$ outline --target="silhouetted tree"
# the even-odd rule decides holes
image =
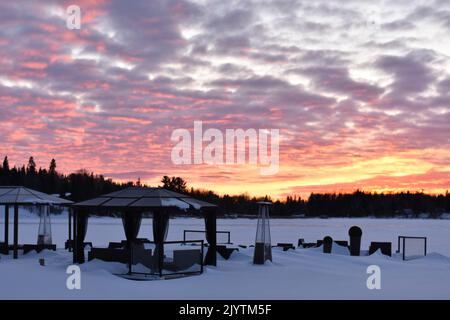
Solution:
[[[161,181],[163,185],[161,186],[164,188],[165,188],[169,189],[171,186],[171,180],[169,176],[163,176],[162,180]]]
[[[161,181],[164,185],[162,187],[172,191],[179,192],[183,193],[186,192],[187,187],[187,183],[186,182],[183,178],[179,177],[173,177],[169,178],[168,176],[164,176]]]
[[[37,173],[36,172],[36,164],[33,157],[31,156],[29,159],[27,167],[27,172],[33,174]]]
[[[49,174],[54,175],[56,174],[56,160],[54,159],[52,159],[49,166]]]
[[[9,172],[10,169],[9,164],[8,158],[6,155],[4,158],[2,167],[3,171],[8,172]]]

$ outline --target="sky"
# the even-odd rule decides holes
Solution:
[[[310,192],[391,191],[410,190],[434,193],[445,192],[450,185],[450,2],[446,0],[417,1],[337,0],[296,1],[292,0],[246,0],[76,1],[16,1],[0,2],[0,156],[8,155],[11,165],[22,165],[33,155],[38,166],[46,167],[54,157],[60,172],[69,173],[83,168],[120,181],[140,179],[150,185],[157,185],[163,175],[183,176],[190,186],[231,194],[269,195],[275,198],[290,195],[307,196]],[[170,138],[175,129],[193,129],[195,121],[202,121],[204,129],[280,129],[278,174],[263,176],[256,164],[207,164],[175,165],[170,156],[175,143]],[[81,29],[67,29],[67,7],[73,4],[81,8]]]

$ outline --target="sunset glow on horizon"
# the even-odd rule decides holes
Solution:
[[[272,0],[228,1],[208,0],[118,1],[19,1],[0,3],[0,157],[8,156],[10,165],[23,166],[32,155],[38,166],[48,167],[51,159],[56,158],[58,171],[67,174],[82,169],[120,181],[140,181],[153,186],[158,185],[163,175],[184,177],[190,187],[212,190],[221,194],[243,194],[281,198],[295,195],[306,197],[312,192],[351,192],[357,189],[376,192],[421,191],[428,193],[445,193],[450,187],[450,3],[442,0],[424,1],[351,1],[325,0],[314,1]],[[202,121],[205,129],[279,129],[280,166],[277,175],[262,176],[258,165],[172,164],[171,151],[175,144],[170,137],[175,129],[193,130],[194,121]],[[66,27],[66,8],[73,3],[81,8],[81,30],[71,30]]]

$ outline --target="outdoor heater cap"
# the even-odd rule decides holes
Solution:
[[[348,232],[349,236],[361,236],[362,234],[362,229],[357,226],[352,226],[349,230]]]

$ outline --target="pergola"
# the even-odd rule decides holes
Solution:
[[[4,233],[5,241],[4,245],[8,253],[9,251],[9,207],[14,207],[14,219],[13,252],[13,258],[17,260],[18,254],[18,243],[19,221],[19,206],[37,206],[54,205],[67,206],[73,203],[71,201],[67,200],[28,188],[20,186],[0,186],[0,205],[5,205],[5,220]]]
[[[216,211],[217,207],[212,204],[195,199],[189,196],[161,188],[130,187],[126,189],[104,195],[88,200],[73,204],[73,234],[74,242],[73,259],[74,263],[85,263],[84,250],[84,241],[87,229],[88,217],[91,212],[97,215],[108,215],[112,212],[121,214],[126,238],[127,244],[130,245],[137,241],[137,237],[143,212],[153,212],[153,239],[159,252],[163,252],[164,242],[168,227],[170,213],[188,209],[197,211],[204,216],[205,220],[206,239],[209,245],[204,264],[216,265]]]

